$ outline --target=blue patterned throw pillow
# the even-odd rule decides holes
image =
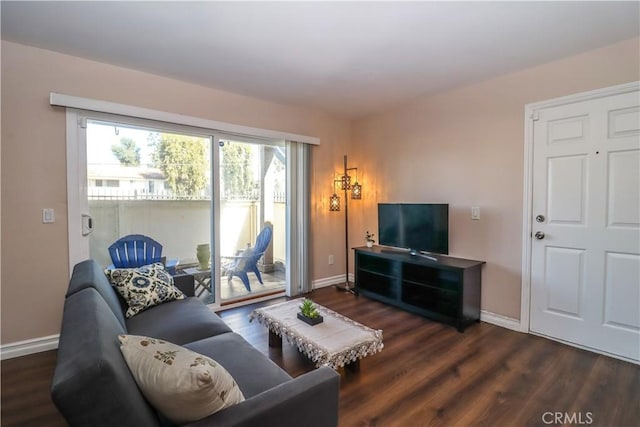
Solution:
[[[124,299],[129,306],[125,314],[128,319],[142,311],[159,304],[170,301],[184,299],[185,295],[177,288],[173,285],[173,277],[167,273],[161,263],[157,263],[135,268],[123,268],[108,270],[105,272],[110,282]]]

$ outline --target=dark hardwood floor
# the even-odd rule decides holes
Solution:
[[[515,332],[481,322],[460,333],[454,329],[367,299],[325,288],[314,292],[312,298],[317,302],[364,324],[384,331],[384,348],[381,353],[362,359],[359,373],[341,372],[340,426],[543,426],[550,425],[637,426],[640,419],[640,366],[577,349],[539,337]],[[49,391],[55,358],[55,351],[2,361],[1,426],[64,426],[64,421],[50,402]],[[219,313],[232,328],[293,376],[312,370],[315,366],[292,346],[285,343],[282,350],[269,348],[267,330],[256,322],[249,324],[248,313],[257,306],[275,303],[269,302],[227,310]],[[555,424],[556,416],[564,422]]]

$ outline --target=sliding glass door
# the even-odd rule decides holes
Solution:
[[[88,211],[94,228],[89,235],[89,255],[106,268],[113,262],[107,248],[122,236],[143,235],[151,238],[162,244],[162,257],[180,273],[192,274],[196,280],[196,294],[207,303],[214,302],[215,288],[211,279],[212,215],[212,186],[211,137],[130,125],[118,122],[88,120],[86,127],[86,183]]]
[[[297,164],[287,157],[292,144],[281,141],[236,136],[200,129],[95,113],[84,116],[72,115],[68,120],[68,155],[71,166],[68,178],[70,262],[74,263],[91,257],[107,269],[113,262],[107,248],[120,238],[130,235],[145,235],[162,244],[162,256],[168,265],[175,266],[175,274],[192,274],[196,283],[196,295],[204,302],[218,305],[286,292],[292,296],[302,288],[291,289],[292,276],[298,284],[301,270],[306,269],[306,258],[291,254],[301,254],[299,232],[292,233],[290,219],[297,202],[289,168]],[[291,258],[304,267],[290,268]],[[300,182],[299,167],[295,166],[298,174],[296,181]]]
[[[222,137],[219,142],[219,156],[220,186],[219,195],[220,219],[221,294],[222,302],[284,291],[287,265],[286,252],[286,204],[287,200],[286,169],[286,158],[284,142],[267,141],[235,137]]]

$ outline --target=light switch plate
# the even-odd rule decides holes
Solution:
[[[479,220],[480,218],[480,208],[478,207],[471,207],[471,219],[474,220]]]
[[[46,224],[47,223],[53,223],[55,222],[55,218],[54,209],[50,208],[44,208],[42,211],[42,222]]]

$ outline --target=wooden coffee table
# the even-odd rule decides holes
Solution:
[[[318,311],[324,318],[323,322],[312,327],[296,317],[303,299],[297,299],[253,310],[249,315],[250,321],[256,320],[269,329],[269,346],[281,346],[283,337],[311,359],[319,367],[325,365],[337,370],[341,367],[357,371],[359,367],[359,360],[364,357],[381,351],[383,347],[382,336],[382,330],[374,330],[320,305],[315,304]]]

